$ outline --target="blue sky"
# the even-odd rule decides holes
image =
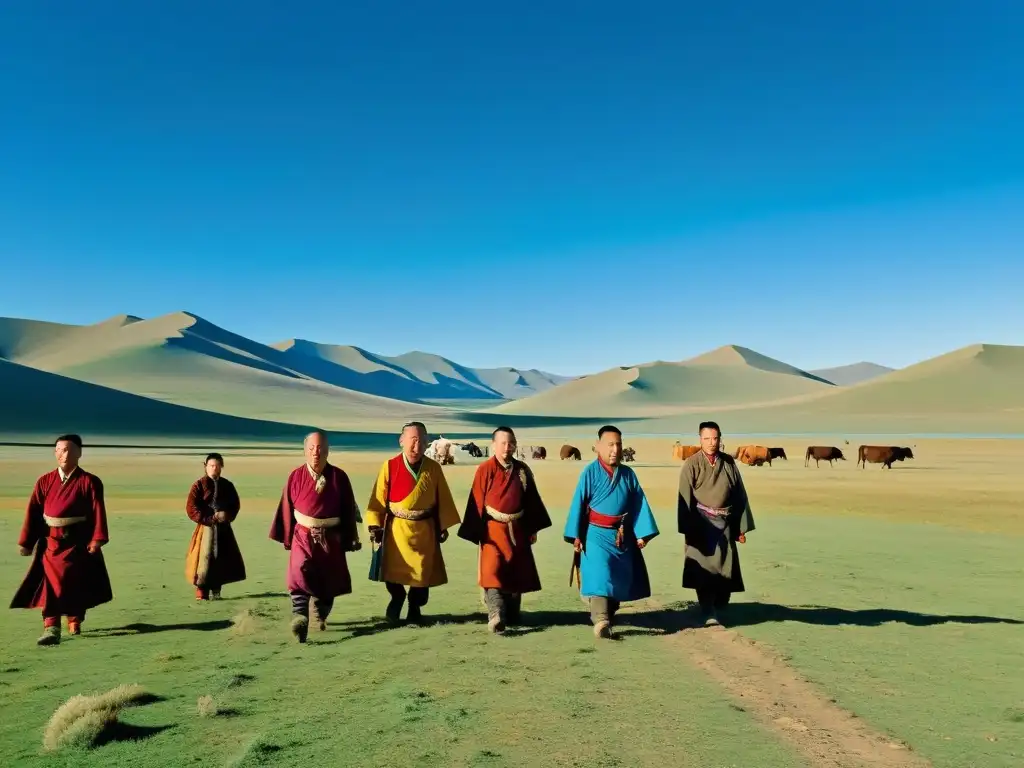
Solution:
[[[422,348],[477,366],[514,365],[574,374],[656,359],[677,360],[732,342],[807,368],[870,360],[899,367],[977,341],[1024,344],[1024,4],[1013,2],[746,3],[718,9],[707,3],[363,3],[166,3],[41,3],[18,0],[0,8],[0,314],[88,324],[122,312],[148,317],[183,309],[263,342],[299,337],[393,353]]]

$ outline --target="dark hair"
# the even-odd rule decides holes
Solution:
[[[55,447],[59,442],[66,441],[71,442],[81,449],[83,446],[82,438],[77,434],[65,434],[56,438],[54,445]]]
[[[426,426],[422,422],[418,421],[411,421],[404,424],[401,431],[404,432],[407,428],[414,427],[418,428],[424,435],[428,434]]]
[[[599,429],[598,434],[598,439],[601,439],[605,433],[609,432],[613,432],[621,438],[622,434],[620,430],[616,427],[612,425],[605,425]]]
[[[204,462],[204,465],[212,460],[216,460],[223,465],[224,461],[223,456],[219,453],[215,452],[208,454]]]
[[[503,432],[507,433],[512,439],[515,439],[515,434],[511,427],[505,426],[498,426],[492,433],[492,440],[496,438],[497,434]]]
[[[700,423],[698,431],[698,435],[706,429],[714,429],[717,433],[720,438],[722,434],[720,427],[716,422],[712,421],[705,421]]]

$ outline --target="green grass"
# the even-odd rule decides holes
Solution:
[[[221,603],[196,604],[182,574],[191,525],[181,507],[202,458],[102,453],[83,463],[107,482],[112,542],[106,552],[116,600],[89,613],[83,635],[46,650],[33,645],[41,626],[37,611],[0,612],[0,692],[6,704],[0,723],[0,752],[16,765],[300,765],[316,760],[333,765],[564,765],[797,766],[810,764],[736,705],[665,634],[679,629],[679,601],[693,597],[679,588],[682,542],[673,532],[675,466],[638,466],[664,534],[646,549],[655,594],[646,614],[623,626],[623,641],[594,643],[583,604],[566,584],[570,552],[559,536],[579,464],[535,463],[536,475],[556,521],[536,549],[545,590],[523,601],[540,624],[515,637],[488,636],[475,582],[475,550],[455,537],[444,548],[451,583],[433,592],[427,610],[442,622],[426,628],[382,629],[377,622],[386,601],[384,588],[367,580],[368,551],[350,558],[356,593],[339,599],[326,633],[313,632],[308,646],[297,646],[287,633],[288,599],[284,595],[285,551],[265,537],[284,475],[302,457],[229,456],[226,471],[243,493],[243,511],[236,526],[250,577],[226,588]],[[732,613],[739,631],[778,650],[791,665],[875,729],[906,741],[937,766],[1019,766],[1024,750],[1024,625],[948,618],[960,616],[1023,618],[1021,513],[1011,505],[1024,483],[1013,473],[1022,447],[1015,443],[1009,456],[1001,445],[975,457],[979,469],[964,473],[951,446],[924,446],[918,470],[804,469],[799,459],[781,467],[743,470],[757,511],[758,528],[741,551],[749,591]],[[123,737],[89,752],[44,758],[41,733],[53,711],[68,697],[136,683],[161,700],[122,711]],[[24,460],[5,453],[0,479],[0,534],[12,553],[0,562],[0,580],[13,593],[28,561],[12,555],[25,497],[35,476],[51,464],[43,450]],[[342,453],[361,501],[368,494],[377,457]],[[465,499],[472,467],[447,467],[457,499]],[[196,703],[211,696],[220,713],[202,717]]]

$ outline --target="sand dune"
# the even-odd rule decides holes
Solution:
[[[739,346],[726,346],[683,362],[670,363],[661,361],[637,366],[616,368],[569,382],[547,392],[501,405],[491,409],[493,413],[622,417],[660,417],[688,409],[740,404],[767,403],[833,389],[833,384],[807,372]]]
[[[839,386],[848,386],[868,381],[891,372],[896,369],[870,362],[861,362],[853,364],[824,369],[818,369],[811,371],[812,374],[818,376]]]

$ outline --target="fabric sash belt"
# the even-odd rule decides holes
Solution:
[[[341,517],[321,518],[313,518],[305,515],[296,509],[294,512],[295,518],[297,523],[307,528],[310,532],[312,541],[322,547],[326,553],[330,550],[324,533],[324,529],[333,528],[339,526],[341,522]]]
[[[697,501],[696,507],[707,516],[714,517],[723,517],[728,515],[728,509],[717,508],[709,507]]]
[[[626,514],[613,516],[600,513],[588,507],[588,515],[589,523],[598,527],[610,529],[617,529],[615,543],[617,548],[622,549],[624,540],[624,530]]]
[[[45,515],[43,517],[44,522],[51,528],[60,528],[85,522],[88,519],[84,516],[64,517],[53,517]]]
[[[417,521],[425,519],[433,514],[433,509],[415,510],[405,507],[395,502],[390,502],[388,506],[390,513],[398,518],[411,521]]]
[[[511,542],[514,548],[517,544],[514,531],[513,522],[520,519],[525,515],[523,509],[513,513],[503,513],[489,506],[485,505],[485,509],[488,515],[498,522],[504,523],[507,525]]]

